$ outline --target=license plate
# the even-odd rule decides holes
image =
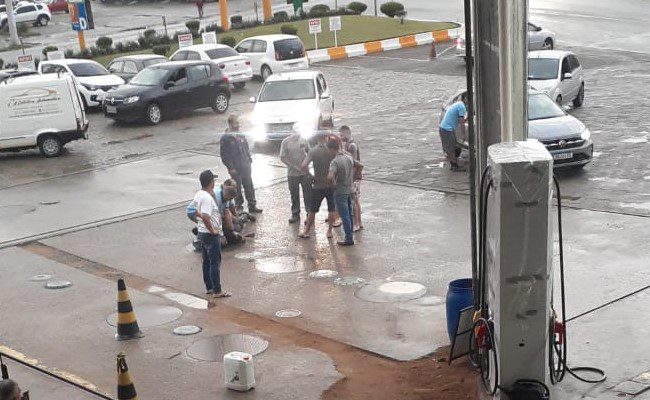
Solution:
[[[573,158],[573,153],[561,153],[557,154],[554,154],[553,157],[554,160],[562,160],[569,159]]]
[[[117,112],[117,108],[114,106],[106,106],[106,112],[112,114],[116,114]]]

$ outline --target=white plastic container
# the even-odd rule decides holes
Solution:
[[[255,379],[252,355],[241,352],[232,352],[225,355],[223,361],[225,383],[227,388],[238,391],[246,391],[256,386]]]

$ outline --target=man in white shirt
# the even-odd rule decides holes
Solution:
[[[217,298],[230,297],[229,293],[222,290],[220,279],[221,253],[221,242],[222,228],[221,213],[214,197],[214,183],[215,175],[209,170],[205,170],[200,175],[200,182],[202,189],[197,192],[194,197],[197,212],[198,236],[202,244],[203,272],[203,278],[207,290],[207,294]]]

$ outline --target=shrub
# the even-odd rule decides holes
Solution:
[[[195,38],[199,36],[200,22],[201,21],[195,20],[190,20],[185,23],[185,25]]]
[[[395,17],[396,14],[400,11],[404,11],[404,7],[403,4],[393,1],[389,1],[389,2],[382,4],[380,8],[380,11],[387,16],[391,18]]]
[[[158,44],[163,45],[167,45],[172,43],[172,41],[170,37],[166,35],[161,35],[163,36],[158,36]]]
[[[143,48],[143,49],[151,47],[150,44],[150,42],[143,36],[139,36],[137,41],[138,45],[139,48]]]
[[[252,28],[262,25],[260,24],[262,23],[256,20],[248,19],[250,20],[244,20],[242,24],[241,25],[241,29],[245,29]]]
[[[95,46],[91,46],[93,47],[90,47],[90,52],[93,58],[94,57],[95,57],[106,54],[104,50],[99,48]]]
[[[298,30],[295,26],[288,24],[285,24],[280,27],[281,33],[291,35],[296,35],[298,31]]]
[[[140,46],[138,42],[134,41],[129,41],[125,43],[124,46],[125,51],[130,52],[136,51],[140,49]]]
[[[0,58],[0,69],[2,69],[4,65],[4,60]]]
[[[355,14],[361,14],[367,9],[367,5],[361,2],[355,1],[352,2],[347,5],[347,8],[355,12]]]
[[[91,51],[87,48],[85,48],[79,52],[76,58],[78,58],[91,59],[92,57]]]
[[[223,44],[234,48],[236,44],[236,39],[232,36],[221,36],[218,43]]]
[[[218,34],[221,33],[223,33],[223,29],[219,25],[215,24],[209,24],[201,31],[204,32],[214,32]]]
[[[283,11],[278,11],[280,12],[275,12],[273,15],[273,22],[275,23],[279,23],[288,22],[289,20],[289,16],[287,12]]]
[[[96,46],[102,51],[106,53],[108,53],[112,47],[113,41],[111,38],[104,36],[100,37],[96,40]]]
[[[148,29],[143,32],[143,36],[146,38],[152,38],[156,36],[156,31],[153,29]]]
[[[324,4],[317,4],[313,6],[310,8],[308,15],[311,18],[318,18],[326,16],[330,11],[330,7]]]
[[[115,47],[116,52],[120,53],[125,52],[125,47],[124,43],[120,42],[116,43],[114,47]]]
[[[74,51],[70,49],[66,49],[64,53],[64,58],[73,58],[75,53],[74,52]]]
[[[43,56],[47,58],[47,53],[50,52],[54,51],[58,51],[58,47],[50,45],[42,49],[42,52]]]
[[[157,45],[153,47],[153,53],[158,55],[162,55],[164,56],[169,52],[171,47],[168,45]]]
[[[232,29],[241,29],[243,26],[243,17],[240,15],[233,15],[230,19]]]

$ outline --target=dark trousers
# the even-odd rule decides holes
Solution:
[[[245,194],[245,198],[248,203],[248,207],[254,207],[256,204],[255,190],[253,184],[251,174],[251,170],[250,165],[242,168],[236,169],[237,173],[236,175],[232,177],[237,183],[237,197],[235,198],[235,202],[237,206],[243,205],[244,201],[244,193],[242,193],[242,187]]]
[[[299,216],[301,211],[300,204],[300,187],[302,187],[303,199],[305,210],[306,212],[310,211],[312,202],[312,179],[310,175],[304,175],[300,176],[288,176],[288,183],[291,199],[291,212],[293,216]]]
[[[352,204],[352,194],[344,194],[335,192],[335,200],[337,212],[338,212],[341,219],[343,228],[345,233],[345,242],[349,243],[353,243],[353,222],[352,217],[353,213]]]
[[[202,265],[204,282],[207,290],[216,293],[220,293],[222,289],[220,281],[221,249],[221,240],[220,235],[215,235],[208,233],[199,232],[198,236],[201,242],[203,263]]]

